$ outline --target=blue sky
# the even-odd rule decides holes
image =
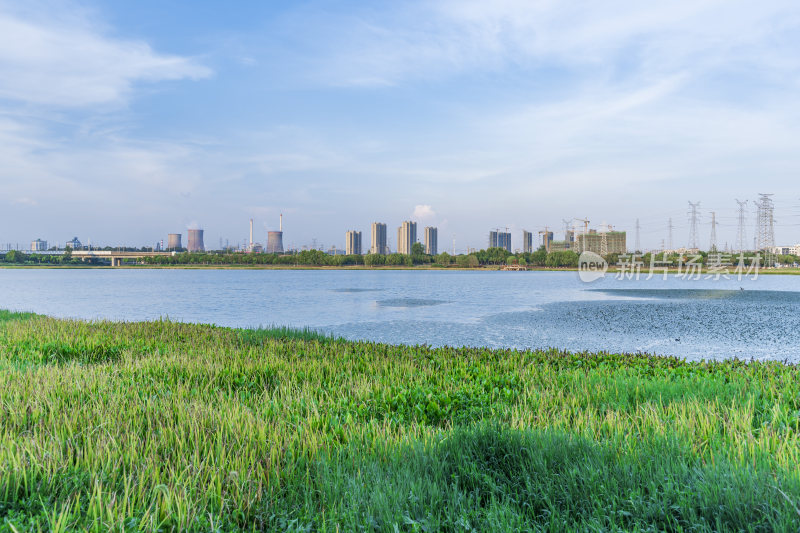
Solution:
[[[344,232],[381,220],[393,228],[409,217],[440,228],[441,244],[485,248],[488,229],[510,227],[517,248],[520,230],[563,229],[562,219],[577,217],[631,231],[640,218],[642,246],[659,247],[672,217],[675,246],[687,244],[687,200],[701,201],[700,242],[709,240],[711,211],[717,211],[719,245],[736,239],[736,198],[754,200],[760,192],[775,193],[778,244],[800,242],[800,17],[797,2],[678,1],[660,5],[638,2],[469,1],[377,2],[10,2],[0,3],[0,242],[26,243],[37,237],[60,244],[73,236],[100,244],[149,245],[194,223],[205,228],[207,245],[246,240],[249,217],[255,218],[259,241],[283,212],[287,244],[344,244]],[[755,222],[751,204],[746,235],[752,240]]]

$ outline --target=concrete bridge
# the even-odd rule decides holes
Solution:
[[[140,259],[148,257],[165,256],[173,256],[177,252],[139,252],[121,251],[99,250],[83,250],[79,251],[72,251],[72,257],[83,260],[92,259],[107,259],[111,261],[111,267],[121,266],[122,262],[127,259]]]

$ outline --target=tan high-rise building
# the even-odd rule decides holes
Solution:
[[[438,229],[435,227],[429,227],[424,227],[424,235],[425,239],[424,250],[426,254],[433,255],[437,255],[438,241]]]
[[[527,230],[523,230],[522,235],[523,233],[523,253],[531,253],[534,251],[533,244],[534,239],[533,238],[533,234]]]
[[[361,255],[362,251],[362,233],[359,231],[346,231],[346,255]]]
[[[389,253],[387,242],[387,227],[385,223],[374,222],[372,225],[371,245],[370,252],[372,254],[378,254],[385,255]]]
[[[397,231],[398,236],[397,239],[397,253],[408,255],[411,255],[413,244],[417,242],[417,223],[409,221],[404,221]]]

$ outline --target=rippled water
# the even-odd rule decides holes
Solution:
[[[575,272],[370,271],[47,269],[0,269],[0,308],[27,310],[59,317],[100,318],[136,320],[166,317],[177,320],[233,326],[285,325],[309,326],[346,337],[398,343],[530,348],[549,346],[572,350],[641,351],[685,357],[690,359],[735,357],[800,361],[800,276],[762,275],[756,280],[688,280],[675,277],[620,281],[610,276],[591,284],[582,283]]]

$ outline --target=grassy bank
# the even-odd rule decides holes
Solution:
[[[89,323],[0,312],[0,531],[138,530],[421,531],[619,530],[674,531],[800,531],[800,381],[797,368],[777,363],[687,363],[674,359],[626,355],[412,347],[343,342],[304,330],[239,330],[172,323]]]

